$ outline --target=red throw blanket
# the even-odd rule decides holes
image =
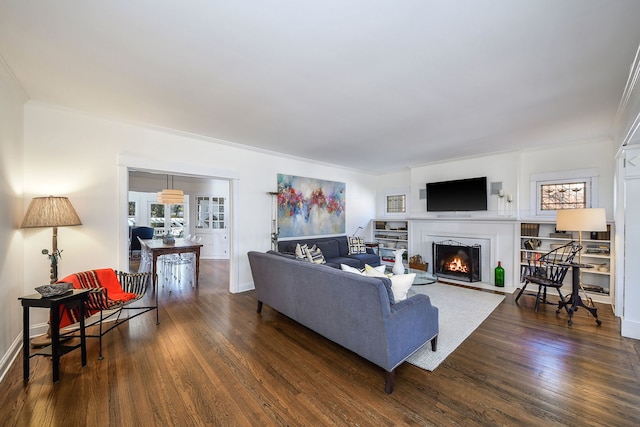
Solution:
[[[105,298],[104,293],[92,293],[89,298],[85,307],[85,317],[89,317],[99,311],[136,298],[136,294],[124,291],[119,283],[117,275],[113,269],[98,269],[72,274],[58,281],[72,283],[74,288],[80,289],[103,288],[107,289],[107,297]],[[66,327],[79,321],[79,311],[76,309],[69,309],[61,306],[60,328]]]

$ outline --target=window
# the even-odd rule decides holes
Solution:
[[[587,194],[587,182],[582,181],[580,182],[574,182],[541,184],[540,210],[577,209],[586,207]]]
[[[136,226],[136,202],[134,201],[129,201],[128,204],[128,224],[131,228],[132,227]]]
[[[182,237],[184,234],[185,223],[184,218],[185,206],[182,204],[175,204],[167,205],[156,203],[150,203],[149,208],[150,215],[149,222],[150,226],[155,229],[155,235],[160,236],[170,229],[172,235],[178,237]]]
[[[403,195],[388,195],[386,198],[386,212],[391,214],[406,213],[406,195],[402,194]]]
[[[569,209],[586,208],[597,206],[598,182],[598,172],[594,169],[538,174],[532,176],[531,185],[531,203],[535,210],[535,216],[554,216],[559,209]]]
[[[201,229],[226,229],[225,220],[225,197],[205,196],[196,196],[196,204],[197,214],[196,221],[196,228]]]

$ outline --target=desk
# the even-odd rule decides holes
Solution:
[[[585,305],[579,294],[580,288],[580,268],[593,268],[593,265],[574,263],[569,264],[572,268],[572,293],[566,301],[560,301],[557,312],[560,312],[562,308],[566,309],[569,315],[568,325],[572,325],[573,321],[572,317],[579,307],[585,308],[595,318],[597,325],[601,325],[602,321],[598,319],[596,308]]]
[[[53,380],[54,383],[59,380],[59,361],[61,356],[79,347],[81,348],[81,356],[82,366],[86,366],[87,361],[84,307],[84,302],[88,299],[90,290],[88,289],[73,289],[71,293],[62,296],[45,298],[38,294],[34,294],[18,298],[21,302],[23,309],[23,380],[28,382],[29,374],[29,358],[36,356],[51,356],[53,364],[52,368]],[[51,345],[37,351],[33,354],[30,354],[29,332],[29,311],[30,307],[48,308],[50,312]],[[71,346],[61,345],[60,340],[60,332],[59,328],[60,320],[60,307],[64,305],[71,308],[78,306],[79,310],[80,324],[80,344]]]
[[[152,271],[155,291],[157,280],[157,260],[160,255],[183,253],[187,253],[191,252],[195,254],[196,266],[196,287],[199,279],[199,273],[200,251],[203,244],[190,241],[183,238],[177,238],[173,244],[165,244],[162,239],[140,239],[142,249],[151,252],[152,256]]]

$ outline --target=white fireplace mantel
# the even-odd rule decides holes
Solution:
[[[425,218],[409,220],[410,226],[410,255],[419,254],[430,263],[432,272],[433,264],[433,257],[432,246],[434,242],[451,240],[468,245],[477,244],[481,246],[481,283],[475,282],[471,286],[500,290],[511,293],[519,286],[520,268],[518,258],[519,254],[518,223],[512,218]],[[496,288],[494,284],[494,268],[500,260],[505,271],[505,288]]]

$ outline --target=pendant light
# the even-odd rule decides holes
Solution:
[[[157,193],[157,199],[158,203],[165,204],[184,204],[184,194],[183,190],[179,190],[173,189],[173,176],[171,176],[171,186],[169,186],[169,175],[167,175],[167,186],[172,188],[166,188],[161,191]]]

